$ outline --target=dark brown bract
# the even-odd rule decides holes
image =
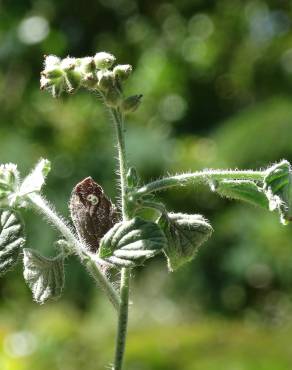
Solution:
[[[75,186],[72,192],[69,206],[72,220],[80,238],[85,242],[88,247],[92,252],[96,252],[98,249],[100,240],[103,236],[118,220],[118,214],[115,206],[105,194],[101,186],[96,183],[91,177],[87,177]]]

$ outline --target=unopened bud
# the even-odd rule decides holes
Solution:
[[[40,89],[42,90],[47,89],[53,86],[53,81],[47,78],[43,75],[41,75],[40,82]]]
[[[61,59],[54,55],[48,55],[50,56],[45,56],[44,64],[45,68],[46,69],[53,68],[60,65],[60,63]]]
[[[81,58],[80,63],[80,68],[82,72],[86,74],[89,73],[94,73],[96,70],[96,68],[93,57],[83,57],[85,58]]]
[[[98,86],[101,90],[106,92],[107,91],[114,88],[114,76],[112,72],[110,71],[104,71],[106,72],[99,71],[97,75],[98,75]]]
[[[124,65],[117,65],[113,70],[113,72],[115,77],[118,78],[123,81],[124,80],[126,80],[132,72],[132,66],[128,64]]]
[[[136,111],[140,104],[141,104],[141,100],[143,95],[139,94],[141,95],[135,95],[128,97],[124,99],[121,105],[121,108],[124,114],[129,113]]]
[[[137,187],[139,183],[139,178],[136,169],[134,167],[130,167],[127,174],[127,183],[129,187],[133,188]]]
[[[105,52],[98,52],[94,57],[94,61],[97,69],[107,69],[111,67],[114,63],[116,59],[112,54]]]
[[[121,99],[121,95],[119,91],[115,88],[113,88],[109,90],[108,91],[105,95],[105,102],[108,107],[112,107],[115,108],[119,106],[120,104]]]
[[[64,59],[61,62],[61,68],[65,71],[71,70],[75,68],[77,65],[77,60],[76,58],[68,57]]]
[[[61,77],[63,74],[63,72],[60,66],[53,66],[46,68],[42,73],[42,75],[49,79],[52,79]]]
[[[80,87],[81,81],[81,76],[80,72],[73,70],[68,70],[66,74],[66,82],[67,90],[69,93],[73,93],[74,92]]]
[[[88,73],[84,75],[82,80],[81,83],[84,87],[89,89],[93,89],[97,87],[98,80],[95,73]]]

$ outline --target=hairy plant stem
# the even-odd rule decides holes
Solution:
[[[102,272],[97,264],[95,259],[82,243],[81,243],[70,229],[65,223],[59,215],[55,212],[44,198],[38,194],[32,193],[27,196],[31,204],[36,211],[44,215],[47,220],[56,227],[65,238],[68,242],[72,249],[74,253],[78,255],[81,261],[87,268],[97,283],[106,294],[110,301],[113,305],[116,310],[118,310],[120,305],[120,299],[118,294],[111,284]]]
[[[128,317],[129,295],[130,273],[130,268],[123,268],[121,274],[120,297],[121,301],[118,318],[118,324],[116,340],[116,348],[115,355],[114,370],[122,370],[124,353],[125,351],[126,339],[127,335]]]
[[[205,170],[197,172],[177,175],[167,177],[154,181],[143,186],[132,195],[137,198],[150,193],[167,189],[171,187],[189,185],[187,184],[201,183],[219,180],[225,179],[236,180],[244,180],[263,181],[267,171],[238,170]]]
[[[124,353],[125,351],[127,332],[128,322],[129,291],[130,279],[130,268],[123,268],[121,272],[120,291],[120,299],[121,301],[118,316],[118,324],[116,340],[116,345],[114,365],[113,370],[122,370]],[[118,109],[111,109],[116,131],[118,152],[119,164],[119,169],[121,193],[121,200],[123,220],[129,220],[131,217],[127,202],[127,164],[125,142],[124,131],[125,133],[123,116]]]
[[[126,153],[124,133],[125,129],[124,128],[123,116],[118,109],[113,109],[111,110],[115,126],[117,139],[118,156],[119,164],[120,187],[121,193],[121,204],[123,220],[126,220],[130,218],[128,209],[126,196],[127,182],[127,170]]]

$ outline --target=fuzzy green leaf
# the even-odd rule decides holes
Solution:
[[[269,207],[271,211],[278,210],[280,214],[282,223],[287,223],[288,221],[292,221],[292,170],[290,165],[288,161],[284,160],[277,164],[276,164],[267,170],[267,174],[264,180],[264,190],[267,197],[269,201]]]
[[[43,304],[49,299],[57,299],[61,295],[64,285],[64,257],[62,254],[52,258],[45,257],[35,250],[29,249],[24,249],[23,264],[24,262],[24,278],[32,291],[34,300],[38,303]]]
[[[45,182],[46,177],[50,170],[51,169],[49,161],[45,159],[41,159],[37,164],[30,174],[26,177],[21,185],[20,190],[20,195],[24,195],[29,194],[33,192],[39,192]]]
[[[14,206],[15,194],[18,190],[19,184],[19,173],[15,164],[10,163],[6,164],[1,164],[0,167],[0,208],[9,208]]]
[[[164,250],[166,257],[167,257],[169,270],[173,271],[177,269],[194,258],[199,248],[210,236],[213,230],[208,221],[202,215],[193,215],[178,213],[170,213],[166,215],[163,215],[159,218],[158,223],[163,230],[167,238],[168,243]]]
[[[115,226],[105,234],[100,243],[99,253],[99,257],[118,267],[133,267],[142,264],[145,260],[154,256],[162,251],[162,249],[166,247],[166,240],[165,236],[158,225],[154,222],[146,221],[138,217],[131,219],[133,220],[120,222],[114,225]]]
[[[5,210],[0,210],[0,273],[1,275],[5,273],[16,265],[21,250],[25,242],[22,222],[20,220],[17,214],[11,211]]]
[[[263,190],[259,187],[252,181],[248,180],[222,180],[220,181],[216,181],[211,184],[211,189],[216,192],[220,195],[227,198],[245,201],[254,205],[264,207],[262,208],[269,209],[269,204],[267,198]]]

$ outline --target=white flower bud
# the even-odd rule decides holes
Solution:
[[[116,65],[118,66],[114,67],[113,72],[115,77],[118,78],[123,81],[124,80],[126,80],[128,78],[132,71],[132,66],[128,64],[124,65]]]
[[[96,74],[94,73],[86,73],[83,77],[81,82],[82,86],[89,89],[93,89],[97,87],[98,80]]]
[[[110,71],[99,71],[97,75],[98,77],[98,87],[103,91],[108,91],[108,90],[113,88],[114,86],[114,76],[112,72]]]
[[[111,67],[114,63],[116,59],[112,54],[105,52],[98,52],[94,57],[94,61],[97,69],[107,69]]]
[[[45,56],[44,65],[45,69],[55,68],[55,67],[60,65],[61,59],[54,55],[47,55],[49,56]]]
[[[53,83],[52,80],[51,80],[47,78],[43,75],[41,75],[40,82],[40,89],[42,90],[47,89],[51,87],[52,87]]]
[[[81,58],[80,63],[80,68],[82,72],[86,74],[89,73],[94,73],[96,70],[95,62],[93,57],[83,57],[85,58]]]
[[[61,62],[61,68],[65,71],[71,70],[75,68],[76,67],[78,63],[77,64],[77,60],[76,58],[68,57],[64,59]]]

